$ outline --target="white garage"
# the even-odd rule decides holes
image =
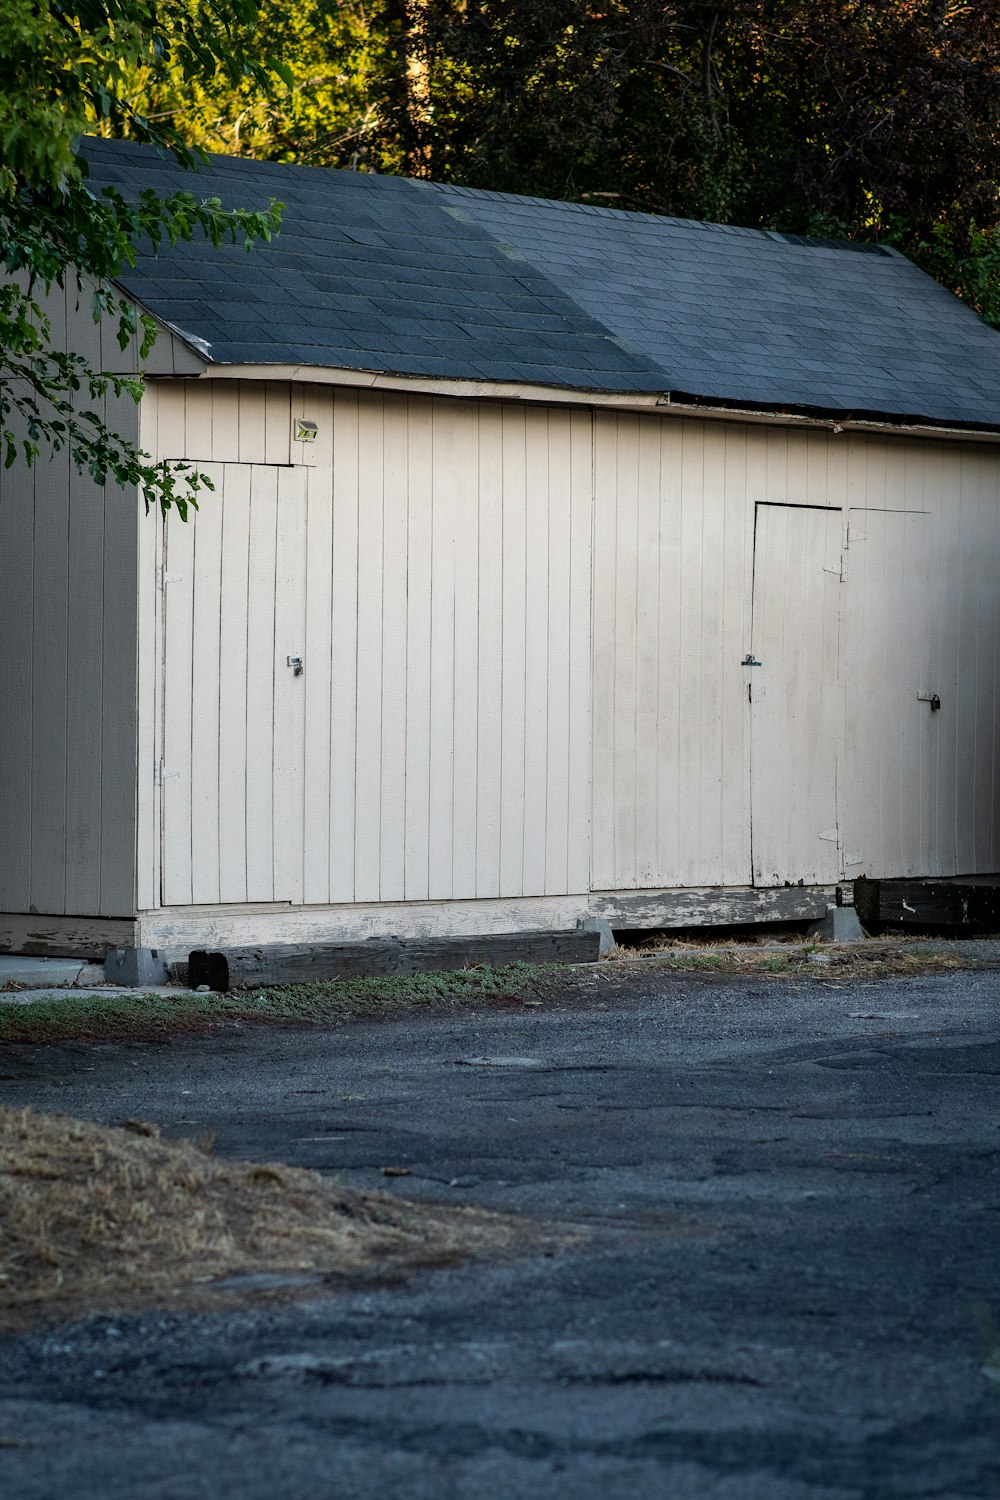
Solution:
[[[280,239],[251,255],[186,246],[142,259],[123,286],[164,325],[139,413],[118,412],[157,458],[194,461],[216,484],[191,523],[144,514],[139,496],[99,491],[57,461],[0,479],[4,637],[0,945],[12,951],[101,952],[113,945],[163,949],[567,928],[595,916],[622,928],[819,916],[842,882],[1000,871],[997,742],[1000,605],[1000,416],[995,333],[897,254],[381,178],[217,159],[204,188],[250,207],[276,195],[288,205]],[[98,141],[91,155],[95,184],[163,187],[179,172],[145,149]],[[70,342],[95,337],[82,313],[66,307]]]

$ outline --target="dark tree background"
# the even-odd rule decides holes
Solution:
[[[898,245],[995,320],[1000,322],[1000,5],[916,0],[735,0],[726,3],[659,3],[655,0],[491,0],[476,6],[448,0],[396,0],[386,12],[396,38],[392,71],[382,78],[378,125],[371,138],[371,158],[377,166],[477,186],[790,231],[883,239]]]
[[[1000,4],[993,0],[611,0],[288,0],[264,0],[248,50],[279,49],[295,76],[289,94],[256,102],[222,76],[195,94],[182,78],[161,78],[149,112],[208,149],[425,176],[467,185],[792,231],[885,240],[895,244],[1000,325]]]

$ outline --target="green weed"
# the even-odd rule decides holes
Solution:
[[[543,998],[569,972],[560,966],[517,963],[497,968],[484,967],[411,976],[327,981],[214,994],[186,993],[166,995],[152,993],[73,995],[26,1004],[0,1005],[0,1045],[77,1040],[103,1040],[207,1029],[232,1022],[260,1022],[334,1024],[352,1019],[385,1017],[435,1005],[461,1005],[484,1001],[519,1003],[526,998]]]

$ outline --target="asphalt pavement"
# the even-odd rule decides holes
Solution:
[[[214,1133],[217,1153],[290,1162],[405,1196],[500,1208],[569,1232],[563,1248],[420,1274],[402,1285],[357,1285],[334,1296],[311,1288],[301,1302],[190,1312],[170,1308],[128,1318],[105,1315],[0,1341],[0,1494],[7,1500],[231,1500],[701,1500],[995,1500],[1000,1494],[1000,1029],[1000,974],[980,970],[872,983],[695,976],[611,966],[583,973],[558,1002],[324,1028],[238,1027],[169,1042],[16,1048],[0,1053],[0,1101],[111,1122],[138,1115],[177,1135]]]

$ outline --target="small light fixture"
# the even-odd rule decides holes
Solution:
[[[294,440],[302,442],[316,442],[318,428],[316,422],[300,418],[294,418]]]

